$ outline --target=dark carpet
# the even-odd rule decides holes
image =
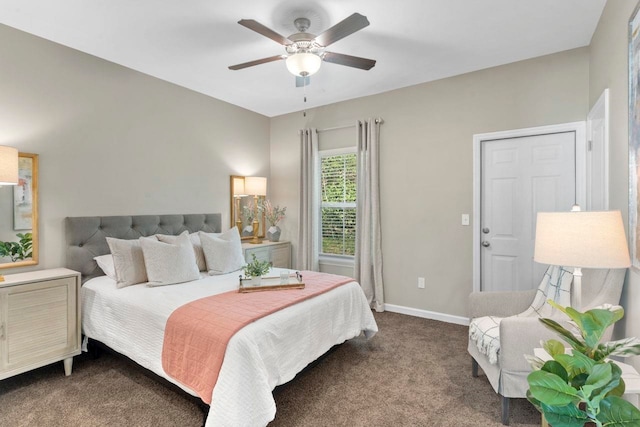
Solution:
[[[279,387],[274,392],[277,408],[276,419],[269,425],[274,427],[313,426],[428,426],[433,427],[500,426],[500,400],[482,374],[479,378],[472,378],[470,357],[466,351],[467,327],[391,313],[375,313],[380,331],[370,342],[360,337],[338,347],[289,383]],[[62,362],[0,381],[0,425],[5,426],[201,426],[202,413],[197,404],[185,394],[158,382],[128,361],[106,352],[96,359],[83,355],[75,359],[73,375],[64,377]],[[540,416],[525,399],[516,399],[511,404],[511,426],[540,426]]]

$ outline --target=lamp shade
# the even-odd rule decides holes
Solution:
[[[581,211],[577,212],[540,212],[537,216],[534,261],[544,264],[559,265],[568,267],[593,268],[625,268],[630,266],[630,259],[621,215],[620,211]]]
[[[18,181],[18,151],[16,148],[4,146],[0,146],[0,185],[17,185]]]
[[[234,177],[233,180],[233,196],[241,197],[242,196],[246,196],[247,194],[245,191],[245,179],[240,177]]]
[[[322,60],[317,54],[303,52],[290,55],[286,60],[286,65],[288,70],[294,75],[303,77],[315,74],[320,68]]]
[[[244,182],[245,191],[247,195],[260,196],[266,196],[267,192],[267,178],[263,177],[245,177]]]

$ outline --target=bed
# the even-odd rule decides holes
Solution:
[[[173,311],[194,300],[237,289],[239,272],[210,276],[205,272],[196,280],[176,285],[151,287],[141,284],[118,288],[112,278],[105,276],[93,258],[110,252],[105,238],[132,239],[160,234],[177,236],[185,231],[215,233],[221,232],[221,214],[190,214],[186,215],[157,215],[66,218],[67,266],[82,273],[81,307],[83,335],[105,345],[181,388],[192,396],[198,395],[193,390],[168,375],[162,367],[161,355],[166,322]],[[275,418],[276,409],[272,389],[293,379],[295,375],[335,345],[364,333],[369,338],[377,332],[377,326],[359,284],[351,282],[268,315],[244,327],[229,340],[213,393],[205,426],[263,426]]]

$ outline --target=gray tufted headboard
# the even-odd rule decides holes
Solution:
[[[87,280],[104,274],[93,258],[97,256],[110,253],[105,237],[112,237],[122,239],[138,239],[139,237],[160,234],[178,235],[186,230],[191,233],[196,231],[215,232],[221,232],[221,213],[211,214],[155,215],[121,216],[87,217],[69,217],[65,218],[66,249],[66,266],[73,270],[81,272],[83,283]]]

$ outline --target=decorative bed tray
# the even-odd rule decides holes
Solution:
[[[302,281],[302,276],[299,272],[295,272],[295,274],[290,274],[288,277],[288,283],[284,283],[280,276],[263,276],[261,279],[260,284],[253,284],[251,279],[247,279],[240,275],[239,278],[239,288],[238,292],[242,293],[275,290],[298,289],[304,289],[306,285]]]

